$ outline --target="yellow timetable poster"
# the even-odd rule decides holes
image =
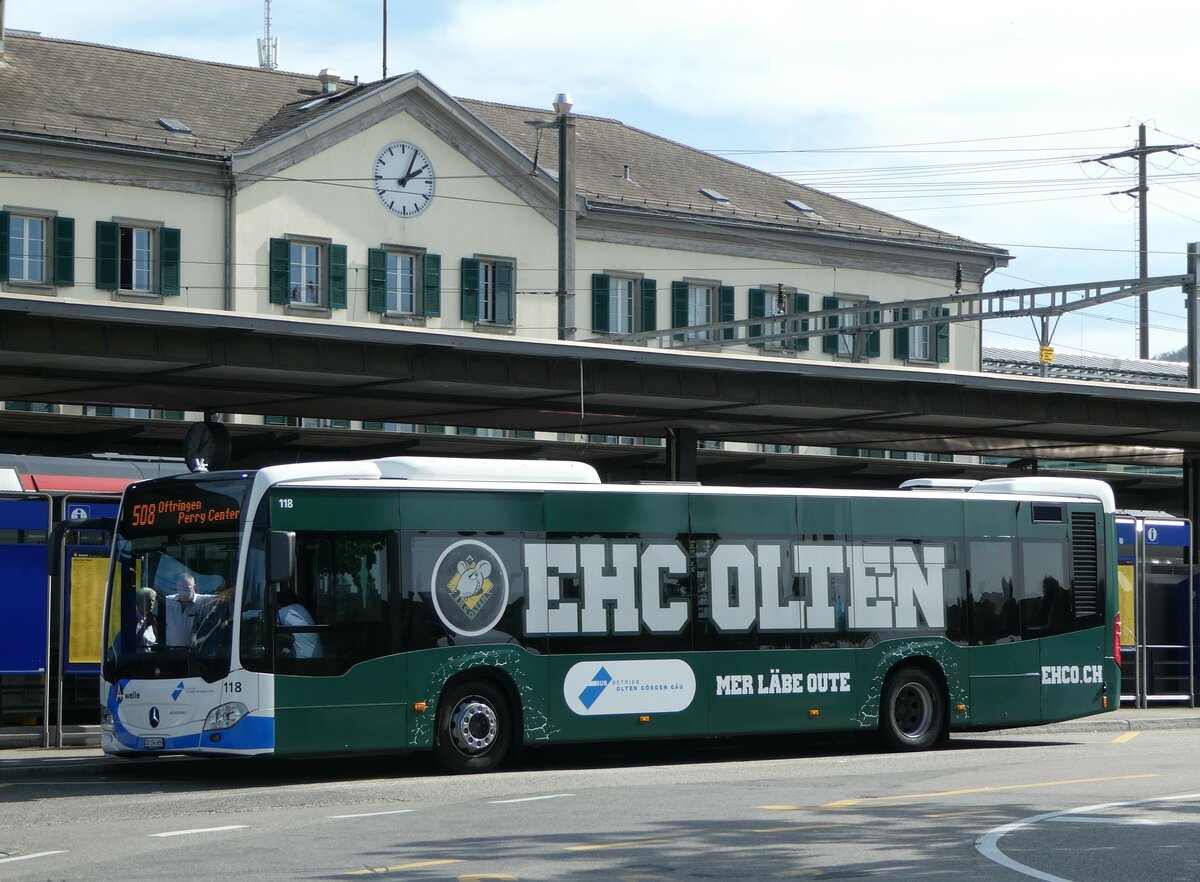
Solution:
[[[1134,575],[1135,567],[1131,564],[1118,566],[1119,606],[1119,612],[1121,620],[1120,642],[1121,646],[1126,647],[1134,646],[1136,637],[1135,600],[1135,579]]]
[[[108,566],[108,557],[86,557],[78,556],[71,559],[70,623],[67,664],[100,664],[102,656],[101,634],[105,588]]]

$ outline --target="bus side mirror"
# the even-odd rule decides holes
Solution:
[[[269,583],[289,582],[293,579],[295,571],[295,546],[296,534],[291,531],[273,531],[268,532],[267,567],[267,579]]]

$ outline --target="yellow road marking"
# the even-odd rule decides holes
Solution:
[[[1111,743],[1116,744],[1121,744],[1126,743],[1141,734],[1139,731],[1132,731],[1123,734],[1114,739]]]
[[[834,824],[818,823],[819,824],[797,825],[792,825],[779,827],[755,829],[750,832],[758,833],[769,833],[799,831],[835,826]]]
[[[839,808],[862,804],[886,802],[900,802],[941,797],[1042,788],[1081,784],[1152,778],[1160,776],[1152,773],[1146,774],[1075,779],[1022,784],[1002,785],[894,796],[870,797],[858,799],[847,799],[825,804],[822,808]]]
[[[651,845],[667,844],[670,840],[660,839],[650,839],[646,840],[636,840],[594,845],[582,845],[568,847],[564,850],[577,851],[597,850],[621,848],[639,847]]]
[[[378,874],[405,870],[463,862],[463,859],[435,859],[385,867],[381,867],[348,872],[346,875],[363,875]]]

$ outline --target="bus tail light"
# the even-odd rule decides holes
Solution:
[[[1119,610],[1114,621],[1114,644],[1113,649],[1114,657],[1119,669],[1121,666],[1121,618]]]

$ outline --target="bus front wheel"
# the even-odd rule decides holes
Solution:
[[[943,691],[932,675],[919,667],[904,667],[895,672],[887,681],[880,711],[880,732],[887,748],[900,751],[916,751],[929,749],[941,740],[946,732],[948,719]]]
[[[443,766],[452,773],[482,772],[492,770],[501,763],[509,751],[512,738],[512,721],[508,702],[500,690],[491,684],[481,680],[465,682],[446,691],[439,702],[438,725],[435,751]]]

